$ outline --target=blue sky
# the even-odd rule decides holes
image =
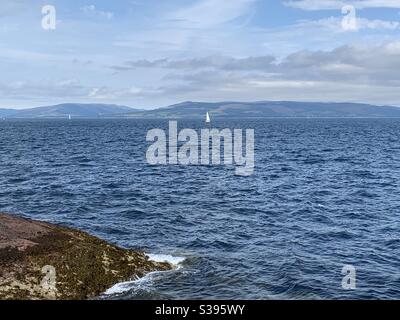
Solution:
[[[400,105],[400,0],[268,0],[176,0],[166,1],[144,0],[73,0],[2,0],[0,4],[0,107],[20,108],[69,102],[122,104],[140,108],[154,108],[184,101],[265,100],[337,101],[348,101]],[[41,26],[42,15],[41,9],[45,4],[56,7],[57,23],[55,30],[44,30]],[[356,16],[356,28],[349,30],[342,26],[343,17],[342,8],[346,5],[354,6]]]

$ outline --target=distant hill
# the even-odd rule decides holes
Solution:
[[[138,118],[166,118],[170,119],[175,118],[184,118],[191,119],[204,118],[207,111],[213,118],[265,118],[302,117],[306,118],[339,117],[351,118],[356,117],[370,117],[374,118],[391,117],[400,117],[400,108],[388,106],[378,106],[366,104],[350,103],[323,103],[301,102],[269,101],[263,101],[259,102],[226,102],[214,103],[192,102],[186,102],[154,110],[138,112],[126,115],[127,117]]]
[[[13,118],[68,118],[69,114],[73,118],[110,118],[169,119],[204,119],[206,112],[209,112],[212,118],[281,118],[285,117],[300,118],[321,118],[328,117],[351,118],[359,117],[372,118],[400,118],[400,108],[391,106],[379,106],[366,104],[352,103],[330,103],[308,102],[266,101],[259,102],[223,102],[215,103],[193,102],[186,102],[174,105],[168,107],[151,110],[139,110],[124,106],[101,104],[64,104],[20,110],[6,109],[0,109],[0,117]]]
[[[19,118],[66,118],[70,115],[74,118],[92,118],[105,117],[129,113],[134,113],[136,109],[124,106],[101,104],[76,104],[70,103],[68,104],[63,104],[19,110],[5,109],[0,109],[0,116],[4,117]]]
[[[0,117],[8,117],[14,115],[17,111],[13,109],[0,109]]]

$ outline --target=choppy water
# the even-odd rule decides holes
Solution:
[[[141,249],[153,254],[166,254],[186,258],[179,270],[167,273],[157,273],[125,286],[126,291],[106,298],[157,298],[182,299],[221,298],[231,299],[376,298],[400,299],[400,194],[399,189],[400,167],[400,120],[279,119],[275,120],[246,120],[216,121],[213,125],[219,128],[254,128],[256,133],[256,169],[252,177],[236,177],[231,167],[177,166],[153,167],[146,165],[145,154],[148,144],[145,140],[147,129],[168,126],[167,121],[134,120],[4,121],[0,122],[0,210],[79,228],[122,246]],[[357,268],[357,289],[349,292],[342,289],[342,266],[350,263]],[[179,127],[200,128],[205,124],[195,121],[180,121]]]

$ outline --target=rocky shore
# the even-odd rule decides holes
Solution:
[[[58,299],[63,300],[96,298],[117,283],[143,276],[147,273],[154,271],[168,270],[173,267],[167,263],[159,263],[150,261],[144,253],[120,248],[106,242],[81,231],[42,222],[34,221],[0,213],[0,299]]]

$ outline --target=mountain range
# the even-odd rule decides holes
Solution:
[[[0,116],[8,118],[68,118],[69,114],[73,118],[95,118],[112,116],[129,113],[133,113],[137,110],[125,106],[102,104],[74,104],[70,103],[68,104],[61,104],[52,106],[48,106],[25,109],[18,110],[12,109],[0,109]]]
[[[150,110],[144,110],[136,109],[125,106],[101,104],[74,104],[72,103],[18,110],[12,109],[0,109],[0,117],[7,118],[68,118],[70,114],[72,118],[110,118],[185,119],[203,119],[208,111],[212,118],[281,118],[285,117],[300,118],[320,118],[329,117],[352,118],[357,117],[380,118],[390,117],[391,118],[400,117],[400,108],[392,106],[380,106],[367,104],[353,103],[333,103],[311,102],[267,101],[261,101],[259,102],[220,102],[216,103],[194,102],[185,102],[167,107]]]

